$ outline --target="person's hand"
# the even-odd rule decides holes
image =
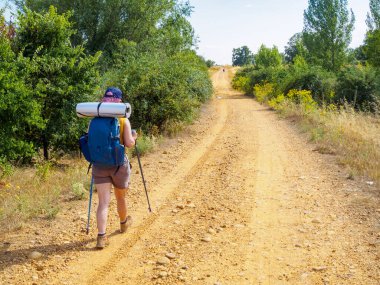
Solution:
[[[137,133],[135,129],[132,129],[132,136],[136,141],[137,137]]]

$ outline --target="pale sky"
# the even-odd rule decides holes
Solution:
[[[190,19],[196,34],[199,38],[198,48],[197,53],[208,59],[214,60],[218,64],[231,64],[232,58],[232,49],[247,45],[252,52],[256,53],[261,44],[270,47],[276,45],[282,53],[292,35],[303,30],[303,13],[308,5],[308,0],[194,0],[190,0],[191,5],[194,6],[194,11]],[[369,0],[348,0],[348,6],[353,10],[355,17],[355,29],[352,35],[352,41],[350,47],[357,47],[362,44],[367,28],[365,21],[367,13],[369,12]]]

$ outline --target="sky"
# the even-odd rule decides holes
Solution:
[[[231,64],[232,58],[232,49],[247,45],[252,52],[256,53],[262,43],[268,47],[277,46],[282,53],[289,40],[294,34],[302,31],[303,27],[303,11],[308,8],[308,0],[195,0],[190,0],[191,5],[194,7],[192,15],[189,19],[199,40],[197,53],[220,64]],[[355,28],[352,34],[352,40],[350,47],[356,48],[362,44],[367,28],[365,21],[367,13],[369,12],[369,0],[348,0],[348,7],[353,10],[355,17]]]

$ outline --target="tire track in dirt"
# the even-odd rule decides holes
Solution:
[[[136,243],[147,237],[154,238],[157,236],[152,234],[150,228],[151,227],[158,223],[168,224],[161,221],[161,216],[163,212],[166,212],[173,207],[172,203],[178,195],[177,192],[181,190],[185,185],[179,181],[186,181],[196,176],[196,173],[200,171],[201,167],[212,153],[206,145],[197,150],[204,154],[199,159],[198,156],[193,156],[186,160],[186,167],[182,163],[177,167],[182,170],[179,175],[174,174],[174,178],[170,178],[170,181],[165,180],[162,184],[167,186],[158,187],[157,189],[167,188],[170,192],[165,199],[165,201],[161,198],[162,203],[160,207],[154,210],[156,213],[145,218],[137,228],[129,233],[129,237],[111,257],[106,264],[96,270],[92,277],[88,280],[87,284],[115,284],[114,277],[116,273],[111,271],[116,268],[119,264],[125,262],[122,260],[126,255],[128,259],[134,256],[134,254],[128,255],[129,252]],[[223,128],[222,131],[217,133],[217,137],[224,133]],[[123,270],[118,269],[117,272],[121,272],[123,276],[125,275]],[[136,284],[135,281],[129,284]],[[145,254],[141,256],[145,259]],[[189,171],[185,170],[190,167]],[[158,202],[158,198],[154,200]]]

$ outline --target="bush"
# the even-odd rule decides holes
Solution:
[[[77,182],[73,184],[72,185],[71,190],[73,197],[74,200],[83,200],[85,197],[87,192],[83,184],[84,183]]]
[[[269,101],[269,105],[273,108],[277,110],[279,110],[283,108],[282,104],[286,103],[286,101],[288,101],[292,103],[300,106],[306,112],[313,110],[317,107],[316,103],[313,99],[311,93],[311,91],[307,90],[290,90],[285,96],[282,94],[273,99]]]
[[[149,153],[157,144],[158,139],[155,136],[151,135],[145,135],[141,132],[139,132],[139,134],[137,142],[137,147],[140,154],[141,155],[143,155]],[[136,149],[134,148],[130,150],[130,151],[133,156],[137,156]]]
[[[299,70],[293,70],[285,79],[281,85],[280,89],[283,93],[287,94],[290,90],[294,89],[301,90],[310,90],[313,98],[315,101],[321,104],[326,103],[330,103],[333,98],[336,85],[336,77],[333,72],[328,72],[318,67],[314,67],[308,68],[309,67]]]
[[[268,105],[274,109],[277,110],[281,110],[283,109],[283,105],[286,99],[285,98],[284,94],[281,94],[276,97],[275,97],[268,101]]]
[[[119,44],[119,48],[115,56],[115,68],[114,74],[116,75],[114,79],[127,95],[127,99],[133,106],[133,114],[131,121],[134,127],[141,128],[144,132],[148,132],[156,126],[163,132],[165,126],[178,122],[187,122],[191,121],[201,103],[206,101],[212,95],[212,85],[208,75],[208,71],[207,67],[201,59],[192,51],[185,51],[168,56],[163,53],[158,51],[150,52],[144,52],[140,51],[135,43],[122,40]]]
[[[48,159],[48,151],[52,149],[57,150],[70,150],[77,149],[77,139],[86,127],[86,121],[78,119],[75,113],[75,106],[78,102],[87,101],[92,97],[98,75],[96,64],[100,55],[91,56],[85,55],[83,47],[71,47],[70,38],[74,33],[68,19],[70,14],[58,15],[55,7],[50,7],[47,13],[41,14],[26,9],[25,14],[21,14],[17,17],[18,22],[16,36],[12,45],[16,52],[11,51],[11,43],[0,31],[0,117],[2,124],[0,132],[0,157],[4,157],[10,161],[30,162],[40,148],[44,148],[44,157]]]
[[[13,174],[14,168],[5,158],[0,158],[0,179],[2,179],[8,177]]]
[[[261,85],[267,82],[272,83],[274,88],[273,93],[282,93],[278,89],[279,84],[284,80],[288,73],[287,69],[281,66],[277,67],[259,68],[260,69],[250,66],[238,71],[233,79],[232,84],[233,88],[237,89],[237,90],[245,92],[245,94],[249,95],[254,93],[254,87],[257,85]]]
[[[43,119],[40,114],[41,106],[32,96],[32,89],[28,87],[25,81],[29,74],[30,65],[29,61],[21,56],[16,56],[11,49],[11,43],[4,33],[0,29],[0,119],[1,123],[0,134],[0,157],[10,161],[16,161],[29,162],[36,153],[35,144],[27,138],[32,132],[33,129],[43,127]],[[0,28],[2,24],[1,20],[5,20],[0,17]]]
[[[286,94],[286,98],[287,98],[291,101],[297,104],[302,105],[304,106],[306,110],[310,109],[314,109],[316,107],[316,103],[313,99],[312,96],[311,91],[307,90],[291,90]]]
[[[250,82],[249,78],[242,76],[237,76],[233,78],[232,83],[232,87],[237,90],[240,91],[245,92],[243,93],[247,94],[251,93],[250,86]]]
[[[335,102],[342,105],[346,103],[346,102],[350,104],[356,109],[372,111],[377,110],[377,105],[380,99],[380,90],[377,89],[377,85],[380,79],[377,75],[374,68],[367,66],[358,65],[356,66],[349,66],[342,69],[338,76],[338,81]]]
[[[267,48],[267,47],[263,45],[262,44],[257,53],[254,57],[256,65],[261,68],[275,67],[279,67],[281,65],[282,61],[282,57],[278,50],[277,46],[273,46],[273,48]]]
[[[266,102],[273,94],[274,89],[273,84],[269,83],[265,83],[261,84],[256,84],[254,87],[254,94],[258,102]]]

